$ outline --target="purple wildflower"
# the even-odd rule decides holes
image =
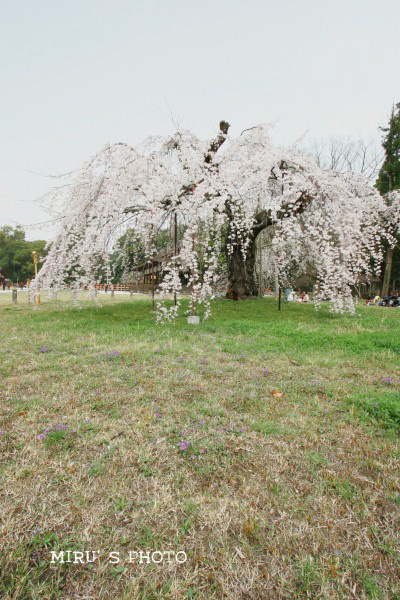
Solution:
[[[394,378],[386,377],[381,379],[382,383],[389,385],[393,385],[395,382]]]
[[[178,445],[182,451],[186,451],[188,448],[190,444],[186,441],[180,441]]]
[[[45,438],[45,434],[43,433],[38,436],[39,438],[39,439],[43,440]]]
[[[378,403],[374,403],[374,408],[378,408],[379,406],[379,404]]]
[[[41,347],[39,351],[42,353],[45,353],[50,352],[50,349],[45,347]]]

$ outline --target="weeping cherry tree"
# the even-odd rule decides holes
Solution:
[[[230,124],[221,120],[219,134],[212,140],[199,139],[190,131],[180,130],[168,137],[150,137],[134,148],[124,143],[109,144],[49,193],[50,207],[62,215],[59,229],[34,285],[55,290],[67,284],[75,289],[93,289],[108,266],[116,242],[129,227],[150,258],[154,252],[156,235],[175,218],[185,225],[178,252],[164,265],[163,278],[158,290],[158,320],[172,320],[178,313],[182,288],[180,271],[183,267],[189,275],[193,301],[205,304],[208,316],[221,253],[225,253],[228,282],[227,297],[234,300],[254,296],[258,291],[254,272],[257,238],[261,231],[268,229],[273,232],[271,245],[277,281],[283,282],[294,259],[306,256],[315,264],[319,291],[315,300],[330,299],[335,311],[354,311],[351,288],[360,274],[371,275],[382,262],[382,237],[390,240],[398,212],[387,206],[378,192],[368,185],[362,176],[322,169],[310,158],[291,148],[284,150],[271,143],[268,126],[262,125],[246,130],[236,138],[228,135]],[[177,294],[178,304],[168,308],[164,300],[171,294]]]

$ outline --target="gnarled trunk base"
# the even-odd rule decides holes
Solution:
[[[228,288],[226,298],[234,300],[244,299],[251,297],[258,296],[258,288],[254,273],[256,248],[255,238],[252,238],[243,256],[242,245],[236,245],[233,249],[233,251],[230,255],[226,250],[226,255],[228,274]]]

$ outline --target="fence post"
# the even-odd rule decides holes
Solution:
[[[12,289],[12,302],[15,306],[17,303],[17,289]]]

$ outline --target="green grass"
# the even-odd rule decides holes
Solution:
[[[399,546],[400,316],[400,310],[358,306],[356,316],[332,315],[325,304],[318,313],[310,306],[284,304],[280,313],[272,298],[242,302],[214,301],[212,318],[198,327],[188,326],[183,315],[174,325],[157,326],[148,297],[100,296],[101,307],[83,300],[79,308],[71,308],[65,292],[56,300],[32,308],[22,294],[15,308],[6,294],[0,297],[0,316],[3,334],[0,351],[1,413],[0,457],[2,534],[0,596],[9,599],[94,597],[150,600],[158,598],[399,598]],[[128,551],[185,550],[189,559],[183,564],[129,564]],[[50,565],[50,552],[63,550],[101,550],[100,559],[90,564]],[[121,562],[113,565],[106,558],[111,551],[121,552]]]

